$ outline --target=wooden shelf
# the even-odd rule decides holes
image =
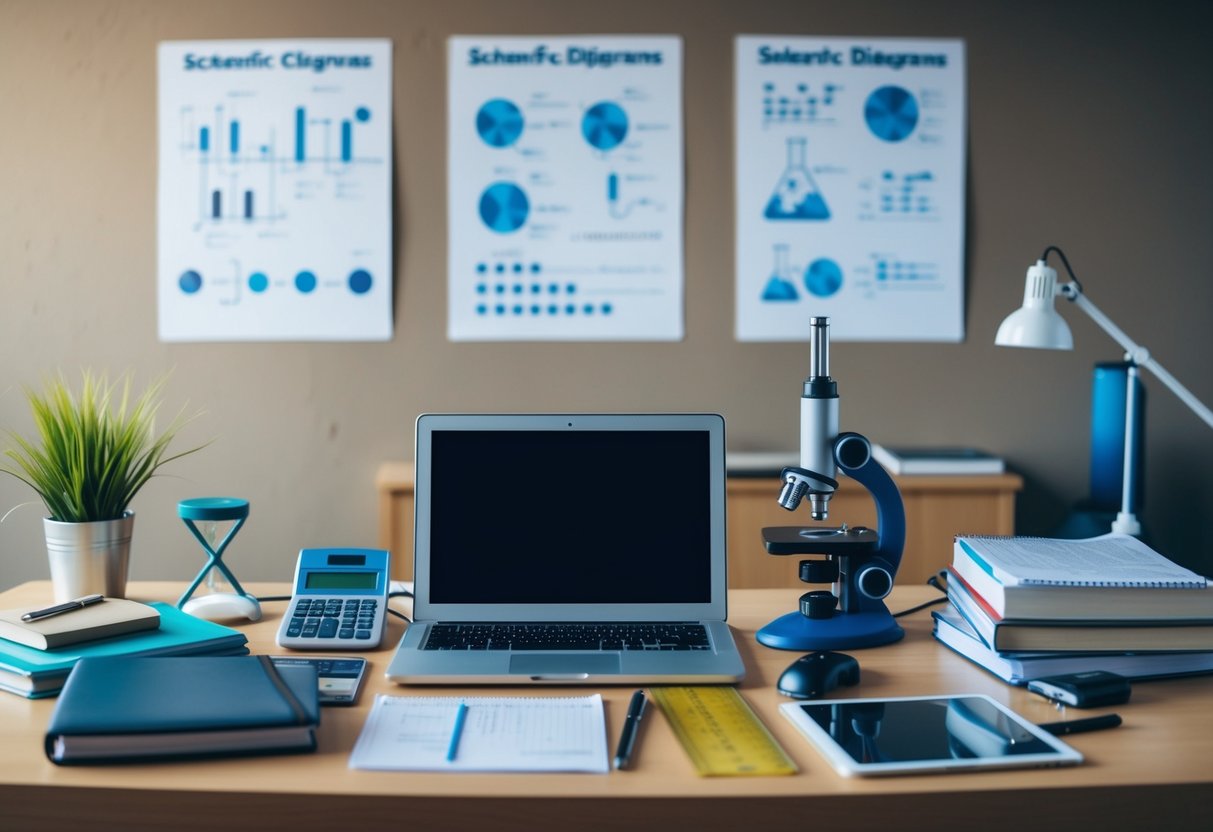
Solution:
[[[903,476],[894,478],[902,494],[907,520],[906,550],[896,579],[903,584],[921,583],[951,561],[952,539],[957,534],[1014,534],[1015,497],[1022,488],[1022,477],[1009,474],[974,476]],[[778,482],[777,477],[730,477],[727,486],[729,581],[730,588],[805,587],[798,579],[798,557],[774,557],[765,552],[760,530],[767,526],[809,525],[807,508],[790,513],[777,506]],[[392,553],[392,579],[412,580],[414,477],[411,462],[386,462],[379,467],[375,481],[379,496],[379,545]],[[839,524],[876,526],[875,505],[860,484],[845,478],[830,503],[829,526]]]

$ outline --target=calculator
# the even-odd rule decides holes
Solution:
[[[286,648],[360,651],[379,646],[383,636],[389,589],[388,573],[389,554],[386,550],[353,548],[305,549],[300,551],[296,567],[293,596],[279,628],[276,643]]]

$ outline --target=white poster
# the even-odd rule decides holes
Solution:
[[[955,40],[743,36],[736,39],[736,329],[742,341],[808,340],[811,316],[830,316],[832,337],[837,340],[908,341],[959,341],[963,339],[963,265],[966,110],[963,42]]]
[[[673,37],[580,36],[576,37],[454,37],[449,40],[448,157],[448,335],[453,340],[677,340],[683,338],[683,167],[680,39]]]
[[[159,334],[163,341],[388,340],[392,335],[391,189],[391,48],[389,40],[341,40],[164,42],[159,45],[159,243],[158,266]]]

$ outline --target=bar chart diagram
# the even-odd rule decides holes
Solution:
[[[385,340],[391,337],[390,44],[383,40],[162,42],[159,57],[159,250],[158,289],[162,341],[253,340]]]

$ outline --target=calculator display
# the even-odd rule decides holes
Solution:
[[[333,590],[338,589],[353,589],[372,590],[376,588],[378,579],[378,573],[370,571],[348,572],[314,571],[307,574],[305,580],[305,588]]]

